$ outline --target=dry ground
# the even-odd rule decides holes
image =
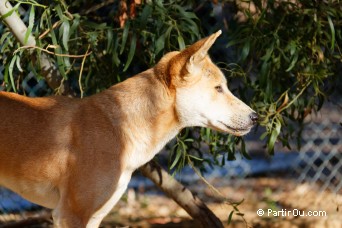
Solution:
[[[309,184],[299,184],[290,179],[278,178],[246,178],[248,179],[225,183],[221,179],[212,181],[213,184],[219,185],[218,189],[231,200],[236,201],[245,200],[238,208],[243,213],[248,227],[285,227],[342,228],[342,194],[335,194],[327,192],[319,193]],[[105,219],[102,225],[104,228],[115,227],[200,227],[200,224],[198,224],[189,217],[186,212],[175,203],[161,194],[151,194],[151,189],[148,189],[149,194],[144,194],[146,189],[141,188],[138,190],[129,189],[125,196]],[[247,227],[240,216],[234,215],[230,225],[227,224],[228,215],[232,211],[232,207],[228,205],[222,204],[221,199],[215,197],[213,192],[203,184],[197,183],[190,186],[191,190],[199,195],[222,221],[225,227]],[[48,212],[41,211],[33,213],[31,212],[24,215],[0,215],[0,227],[51,227],[51,222]],[[313,217],[301,216],[281,216],[267,215],[267,209],[292,211],[292,209],[298,209],[302,213],[312,211],[325,211],[326,216]],[[259,209],[264,209],[266,215],[259,217],[256,212]],[[20,220],[28,214],[35,217],[30,220]]]

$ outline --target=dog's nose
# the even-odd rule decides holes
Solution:
[[[253,124],[257,123],[257,122],[259,118],[258,114],[254,112],[252,112],[249,116],[253,123]]]

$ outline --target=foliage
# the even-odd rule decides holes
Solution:
[[[298,147],[300,147],[300,129],[296,130],[296,124],[301,124],[306,116],[312,112],[320,109],[324,101],[335,88],[340,73],[338,68],[342,61],[341,53],[342,35],[341,31],[342,19],[342,6],[340,1],[315,1],[309,0],[287,1],[267,1],[267,7],[260,0],[248,1],[255,5],[258,13],[253,15],[250,10],[246,9],[247,23],[233,26],[231,39],[228,45],[235,45],[239,51],[240,62],[252,77],[245,77],[246,86],[253,90],[252,106],[256,109],[262,118],[260,125],[267,129],[260,139],[267,137],[268,152],[273,154],[275,141],[280,140],[284,146],[290,147],[289,139],[297,138]]]
[[[115,14],[110,12],[107,17],[103,17],[103,11],[99,16],[97,11],[93,12],[92,7],[97,6],[94,1],[91,5],[88,1],[79,0],[75,1],[41,1],[39,5],[32,1],[15,1],[17,10],[21,5],[29,14],[29,30],[36,38],[38,47],[52,51],[63,56],[51,56],[51,61],[56,61],[59,71],[65,79],[78,82],[80,67],[82,59],[73,58],[68,55],[83,55],[88,49],[92,52],[85,60],[81,84],[75,86],[75,89],[82,87],[88,95],[98,92],[155,64],[158,59],[165,53],[171,50],[183,49],[187,45],[199,40],[199,33],[198,20],[194,13],[187,12],[182,5],[169,3],[163,5],[161,1],[137,5],[137,13],[134,17],[127,19],[123,28],[120,27],[118,21],[113,19],[118,17],[119,3],[112,3]],[[34,71],[39,78],[40,67],[30,64],[32,55],[39,55],[42,49],[35,49],[34,53],[22,50],[12,57],[12,53],[21,46],[6,27],[2,33],[1,57],[9,73],[9,77],[5,76],[6,90],[11,91],[21,90],[19,81],[22,79],[13,75],[19,75],[21,71],[26,71],[21,74],[25,75],[29,71]],[[21,69],[26,64],[30,65],[29,69]],[[88,6],[88,10],[78,10],[83,7]],[[12,66],[16,62],[17,70]]]
[[[103,3],[82,0],[50,1],[12,0],[16,10],[23,15],[23,19],[28,25],[29,30],[36,38],[38,48],[29,51],[24,48],[18,49],[20,45],[6,27],[0,27],[0,58],[5,66],[4,83],[6,90],[25,93],[21,83],[29,72],[33,72],[38,79],[42,79],[40,66],[34,60],[43,52],[51,51],[50,59],[55,63],[64,79],[72,82],[74,90],[89,96],[152,66],[168,51],[181,49],[197,40],[202,36],[211,33],[215,28],[224,27],[224,21],[213,14],[213,3],[206,1],[156,0],[134,5],[134,11],[127,10],[128,16],[121,28],[122,3],[127,1],[110,1]],[[341,56],[341,6],[339,1],[313,1],[309,0],[285,1],[268,0],[266,5],[259,0],[245,1],[255,5],[257,9],[256,13],[247,9],[243,10],[248,20],[244,23],[237,23],[233,20],[228,21],[229,27],[228,32],[229,38],[224,40],[224,44],[235,50],[237,64],[226,64],[224,69],[228,77],[241,82],[236,92],[262,116],[260,127],[266,130],[260,139],[265,139],[269,152],[273,154],[275,141],[279,140],[286,146],[290,146],[289,140],[297,137],[300,132],[297,127],[310,112],[318,110],[336,83]],[[229,135],[223,135],[208,129],[185,129],[170,147],[169,167],[175,171],[179,170],[190,161],[203,172],[207,165],[224,165],[226,160],[234,160],[237,151],[249,159],[243,139]],[[221,1],[221,7],[230,4],[235,1]],[[210,157],[205,153],[207,147]],[[58,89],[52,93],[59,93]]]

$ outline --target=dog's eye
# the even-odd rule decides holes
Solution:
[[[218,91],[216,92],[222,93],[223,91],[223,90],[222,86],[218,85],[220,86],[216,86],[215,89]]]

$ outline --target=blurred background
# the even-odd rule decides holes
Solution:
[[[229,89],[259,113],[262,119],[254,131],[242,138],[224,135],[205,129],[194,128],[185,130],[154,159],[180,182],[205,202],[226,227],[342,227],[342,79],[341,46],[342,4],[339,0],[313,1],[300,0],[208,1],[175,0],[161,1],[120,0],[88,1],[16,1],[9,1],[28,28],[28,33],[35,38],[34,49],[18,49],[23,46],[11,32],[5,21],[6,15],[1,15],[0,28],[0,90],[14,92],[33,97],[52,95],[83,97],[99,92],[154,65],[168,51],[179,50],[220,29],[224,31],[210,52],[212,58],[227,76]],[[133,176],[126,194],[104,221],[102,227],[130,226],[135,227],[181,227],[200,226],[199,221],[193,221],[189,215],[155,186],[152,182],[137,171]],[[28,202],[9,190],[0,187],[0,227],[52,227],[50,211]],[[47,57],[57,72],[52,83],[40,60],[42,53],[48,53]],[[277,211],[294,211],[299,210],[299,215],[279,216],[267,214],[268,210]],[[300,216],[310,211],[317,212],[319,216]],[[266,213],[261,216],[256,213],[260,208]],[[83,58],[73,58],[77,54]]]

